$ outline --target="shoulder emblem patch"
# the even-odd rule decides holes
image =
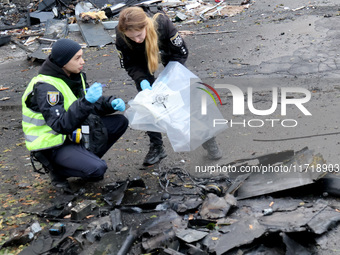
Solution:
[[[58,91],[48,91],[47,94],[47,102],[52,106],[56,105],[59,102],[60,96]]]
[[[171,43],[175,46],[178,47],[182,46],[183,42],[183,40],[179,33],[177,32],[174,36],[170,38]]]

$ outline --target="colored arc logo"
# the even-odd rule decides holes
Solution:
[[[201,82],[198,82],[201,84],[205,86],[211,90],[212,90],[219,100],[219,101],[222,106],[222,102],[220,97],[216,90],[211,86],[205,83]],[[206,89],[198,87],[197,88],[202,90],[209,94],[211,98],[212,98],[215,104],[216,106],[217,104],[217,103],[214,97],[210,91]]]

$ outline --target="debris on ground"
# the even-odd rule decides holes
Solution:
[[[78,254],[89,249],[105,251],[109,254],[136,254],[160,252],[167,254],[223,254],[237,250],[245,252],[250,250],[274,249],[278,252],[287,250],[311,252],[309,245],[318,241],[325,234],[340,222],[340,204],[306,197],[302,199],[294,198],[299,189],[311,186],[307,191],[336,194],[334,184],[338,180],[329,173],[303,176],[299,175],[288,178],[287,173],[265,174],[261,185],[255,180],[259,179],[258,174],[254,172],[244,178],[230,178],[223,176],[216,176],[212,178],[196,178],[189,175],[185,170],[178,167],[170,168],[160,167],[157,175],[160,191],[150,193],[142,178],[138,177],[105,185],[100,193],[96,193],[96,199],[91,199],[81,190],[74,194],[54,198],[52,207],[44,208],[34,206],[30,212],[48,221],[41,230],[39,223],[35,223],[26,229],[20,230],[4,243],[3,247],[21,244],[31,244],[19,254],[40,254],[44,252],[55,254],[62,252],[69,254],[76,251]],[[262,167],[274,165],[280,168],[290,164],[309,165],[311,170],[313,166],[323,162],[322,155],[316,154],[311,150],[305,148],[297,152],[285,151],[256,157]],[[254,158],[237,160],[238,165],[253,167],[257,166],[246,162],[255,162]],[[308,169],[299,169],[298,173],[308,173]],[[286,187],[279,181],[285,181]],[[270,240],[276,240],[269,246]]]
[[[117,24],[118,16],[121,9],[125,7],[134,5],[142,7],[151,15],[159,11],[166,13],[173,22],[199,23],[209,19],[231,17],[242,12],[249,8],[250,4],[230,5],[226,2],[222,1],[217,3],[208,3],[201,1],[167,1],[161,2],[160,0],[150,1],[119,1],[112,5],[110,1],[73,1],[69,0],[63,1],[43,0],[38,3],[33,1],[25,6],[20,7],[13,3],[5,2],[0,5],[0,16],[4,18],[0,21],[0,29],[1,33],[0,42],[0,46],[12,42],[29,53],[28,58],[33,61],[38,60],[43,61],[47,57],[54,42],[58,39],[67,37],[70,31],[80,31],[84,41],[88,47],[103,47],[114,42],[114,35],[110,35],[108,31],[114,29]],[[33,50],[27,46],[35,46]]]

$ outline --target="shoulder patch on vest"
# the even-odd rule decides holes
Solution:
[[[183,42],[183,40],[179,33],[177,32],[174,36],[170,38],[171,43],[175,46],[178,47],[182,46]]]
[[[48,91],[47,94],[47,102],[52,106],[56,105],[59,102],[60,96],[58,91]]]

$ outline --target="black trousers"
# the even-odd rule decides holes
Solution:
[[[111,148],[111,147],[125,132],[128,126],[128,121],[125,116],[119,114],[115,114],[102,117],[103,122],[108,131],[108,141],[106,151],[101,155],[96,155],[89,151],[82,145],[70,142],[66,142],[61,146],[55,149],[48,150],[44,151],[45,156],[49,159],[52,164],[55,174],[61,177],[79,177],[86,178],[103,176],[107,169],[107,165],[105,161],[100,158]]]
[[[154,132],[148,131],[146,132],[150,139],[150,144],[158,145],[162,145],[163,144],[162,135],[162,134],[158,132]]]

